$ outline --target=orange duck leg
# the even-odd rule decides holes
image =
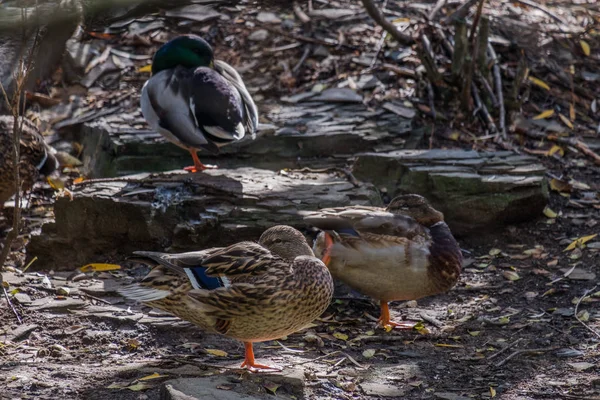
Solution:
[[[242,368],[245,367],[251,372],[259,372],[262,370],[270,370],[281,371],[281,369],[279,368],[256,363],[254,358],[253,345],[251,342],[244,342],[245,350],[245,359],[241,366]]]
[[[379,319],[379,324],[385,329],[390,330],[396,327],[400,329],[412,329],[417,324],[408,322],[409,323],[401,322],[401,323],[390,321],[390,313],[388,304],[385,300],[380,302],[381,311],[381,315]]]
[[[185,167],[184,170],[193,173],[201,172],[207,169],[216,169],[217,167],[218,166],[210,165],[206,165],[201,162],[198,157],[195,149],[190,149],[189,151],[192,157],[194,162],[194,166]]]

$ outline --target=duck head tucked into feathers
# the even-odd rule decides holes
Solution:
[[[223,61],[214,59],[213,50],[207,42],[198,36],[192,35],[183,35],[175,38],[161,46],[154,56],[152,66],[152,77],[143,85],[140,101],[142,112],[149,126],[173,143],[189,151],[195,165],[186,169],[192,172],[199,172],[211,167],[201,163],[196,153],[200,148],[217,155],[220,147],[242,139],[247,135],[255,138],[258,125],[258,110],[240,75],[234,68]]]
[[[174,68],[178,66],[182,66],[186,68],[209,67],[213,66],[214,55],[212,48],[205,40],[198,36],[194,35],[182,35],[168,42],[157,51],[153,59],[152,66],[152,73],[155,74],[163,70]]]

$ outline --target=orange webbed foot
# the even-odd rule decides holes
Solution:
[[[388,303],[384,301],[380,301],[381,311],[381,315],[378,321],[379,324],[388,332],[395,328],[402,329],[413,329],[416,323],[410,322],[397,322],[391,321]]]
[[[200,161],[197,155],[196,150],[189,150],[194,162],[194,165],[192,166],[185,167],[184,170],[192,173],[196,173],[201,172],[207,169],[215,169],[219,168],[215,165],[212,165],[204,164]]]
[[[281,368],[273,367],[266,365],[260,364],[255,362],[252,343],[248,342],[244,342],[245,350],[245,359],[241,366],[243,368],[247,368],[251,372],[255,373],[259,372],[276,371],[281,371]]]

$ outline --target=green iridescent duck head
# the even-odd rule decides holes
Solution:
[[[171,40],[160,47],[153,58],[152,67],[152,75],[164,70],[174,68],[177,66],[182,66],[188,68],[195,68],[203,66],[212,68],[213,64],[214,56],[212,48],[205,40],[198,36],[194,35],[183,35]]]

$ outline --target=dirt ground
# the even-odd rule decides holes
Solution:
[[[302,396],[316,398],[370,399],[388,395],[395,398],[487,399],[600,398],[598,331],[598,290],[599,257],[598,242],[590,248],[563,251],[573,238],[592,232],[600,216],[600,210],[582,213],[569,207],[566,198],[552,193],[550,207],[565,216],[550,225],[547,219],[508,228],[503,232],[461,242],[461,246],[470,252],[459,284],[447,294],[415,302],[392,305],[394,317],[423,322],[423,330],[386,332],[376,327],[377,306],[368,301],[338,299],[312,327],[280,341],[256,345],[257,357],[293,371],[300,371],[301,389],[285,382],[276,390],[277,396]],[[139,268],[66,280],[67,272],[54,275],[49,289],[37,273],[5,273],[5,280],[30,298],[13,303],[24,324],[17,325],[14,314],[2,298],[1,319],[8,322],[9,332],[2,335],[1,363],[2,399],[22,398],[157,399],[161,381],[178,376],[194,377],[225,373],[230,383],[222,388],[271,398],[268,373],[257,378],[237,368],[243,356],[241,343],[207,333],[156,311],[126,303],[105,287],[105,282],[127,274],[139,277],[144,271]],[[156,373],[164,377],[142,381],[136,380]],[[71,287],[68,297],[61,287]],[[589,177],[590,186],[600,181]],[[588,291],[592,295],[579,302]],[[574,265],[576,270],[563,277]]]
[[[17,251],[3,274],[7,295],[0,296],[0,399],[159,399],[162,382],[173,378],[224,376],[225,382],[216,387],[224,393],[239,393],[262,398],[353,399],[400,398],[417,399],[600,399],[600,308],[600,236],[590,237],[600,232],[600,168],[579,155],[549,156],[537,148],[551,184],[549,211],[535,221],[506,227],[501,232],[483,232],[478,237],[459,238],[461,247],[468,252],[459,284],[447,294],[408,303],[394,303],[391,308],[395,318],[419,321],[418,330],[385,332],[375,326],[379,307],[365,299],[336,299],[324,315],[309,328],[276,342],[255,345],[257,360],[283,367],[283,373],[252,375],[238,368],[243,358],[243,345],[233,340],[205,333],[194,326],[120,298],[110,288],[109,282],[140,278],[145,270],[136,264],[119,271],[91,273],[39,271],[23,273],[23,239],[14,246]],[[341,57],[324,68],[309,58],[305,70],[292,81],[288,73],[304,50],[298,45],[293,62],[285,61],[270,69],[274,83],[259,96],[274,99],[291,86],[308,90],[318,80],[331,80],[358,67]],[[51,191],[47,184],[39,184],[34,194],[38,207],[28,217],[28,232],[35,233],[43,219],[51,218]],[[422,146],[444,147],[485,148],[485,144],[444,139],[447,129],[440,126],[431,142]],[[371,37],[370,50],[379,39],[370,28],[357,34]],[[396,95],[415,81],[398,78]],[[220,32],[218,40],[242,34],[236,25],[235,32]],[[348,33],[345,40],[353,46],[360,46],[357,38]],[[334,51],[349,53],[347,60],[359,55],[342,46]],[[544,107],[531,106],[528,116],[542,111]],[[377,93],[372,99],[384,101],[388,93]],[[10,215],[2,216],[3,229],[9,225]],[[224,54],[234,64],[237,54]],[[586,238],[567,249],[577,238]],[[146,77],[139,77],[134,84],[139,85]],[[204,33],[214,34],[213,29],[206,27]]]

